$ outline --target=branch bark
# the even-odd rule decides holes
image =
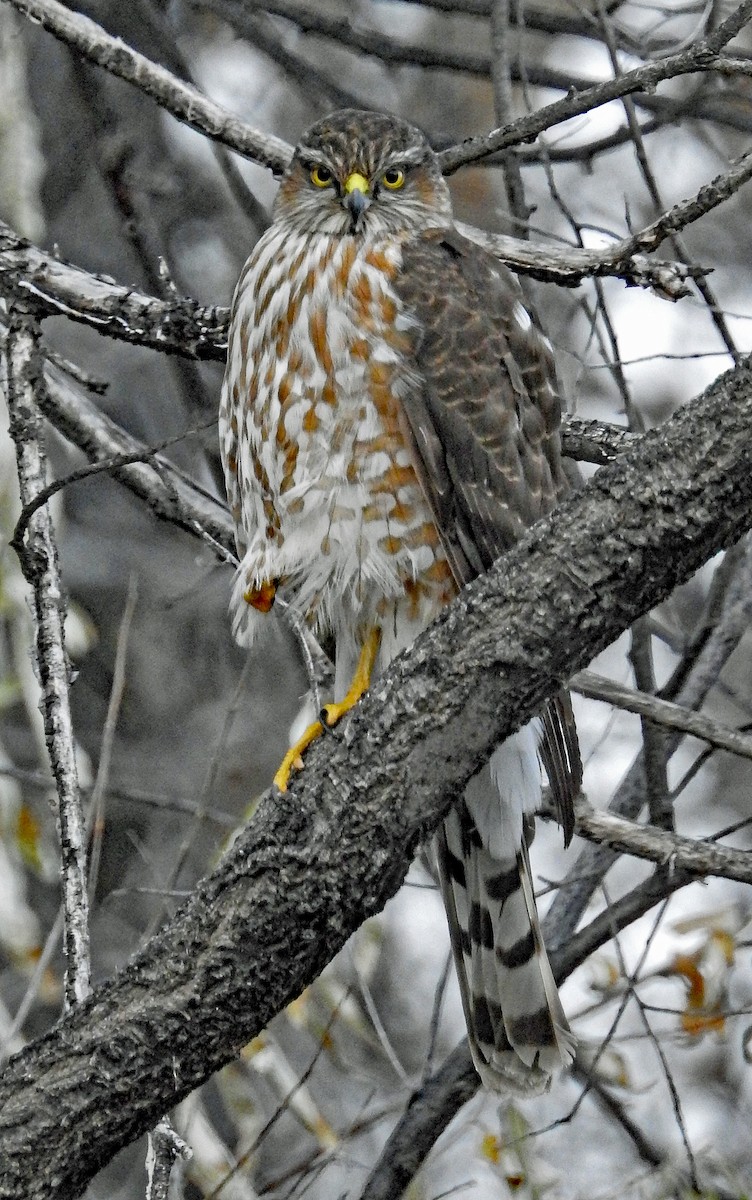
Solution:
[[[70,704],[70,667],[65,648],[65,599],[61,580],[56,540],[49,507],[45,505],[32,514],[24,535],[14,546],[25,577],[31,589],[36,630],[36,662],[42,695],[40,705],[44,721],[45,739],[58,795],[57,817],[60,842],[66,961],[64,995],[68,1009],[88,995],[90,984],[89,911],[87,884],[87,837],[79,785]],[[11,436],[15,444],[21,505],[30,506],[46,486],[46,457],[38,399],[43,391],[39,326],[33,316],[17,308],[12,310],[5,350],[7,373],[7,396]]]
[[[421,838],[436,824],[466,781],[503,737],[529,718],[570,675],[707,560],[752,526],[752,369],[744,362],[664,425],[641,439],[533,530],[488,575],[474,582],[379,682],[347,720],[340,734],[313,746],[305,768],[285,795],[266,793],[253,820],[176,916],[121,971],[51,1030],[10,1061],[0,1083],[0,1197],[75,1196],[109,1157],[229,1059],[313,979],[365,917],[379,910],[398,887]]]

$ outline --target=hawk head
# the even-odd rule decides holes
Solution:
[[[435,154],[422,131],[392,115],[344,108],[331,114],[312,125],[303,136],[282,181],[274,208],[274,221],[284,221],[302,232],[336,235],[359,234],[365,236],[448,227],[452,221],[451,199]]]

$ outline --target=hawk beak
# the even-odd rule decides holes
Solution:
[[[370,206],[369,185],[368,180],[362,175],[358,173],[351,173],[345,181],[344,190],[343,204],[352,216],[354,226],[358,221],[361,215]]]

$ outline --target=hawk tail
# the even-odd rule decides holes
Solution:
[[[576,1043],[565,1016],[545,950],[537,914],[526,842],[524,836],[516,853],[497,858],[485,847],[467,804],[463,801],[449,814],[436,837],[439,871],[473,1060],[484,1084],[491,1089],[531,1095],[547,1090],[554,1072],[572,1062]]]

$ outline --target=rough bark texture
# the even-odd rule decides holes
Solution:
[[[400,884],[418,842],[441,817],[464,782],[499,740],[531,715],[563,681],[707,560],[752,525],[752,372],[746,363],[723,376],[699,399],[641,440],[537,527],[488,574],[469,587],[406,656],[401,656],[344,725],[341,737],[325,738],[311,750],[306,767],[285,796],[266,794],[252,822],[171,922],[111,981],[10,1062],[0,1083],[0,1197],[74,1197],[116,1150],[150,1127],[157,1117],[229,1059],[313,979],[365,917],[379,910]]]

